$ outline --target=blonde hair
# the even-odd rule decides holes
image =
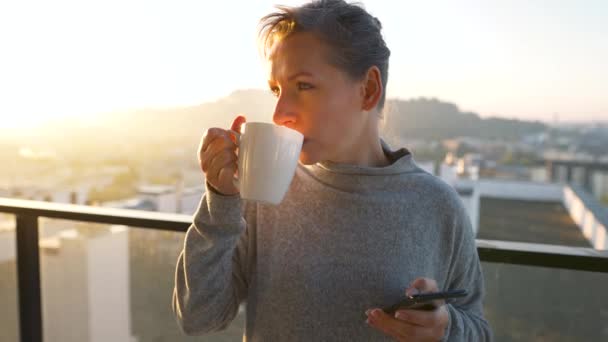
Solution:
[[[344,71],[354,79],[362,79],[371,66],[376,66],[380,71],[383,91],[377,107],[381,111],[385,103],[390,51],[386,45],[381,33],[382,26],[379,20],[371,15],[359,4],[350,4],[342,0],[317,0],[298,7],[277,6],[278,11],[264,16],[260,21],[259,37],[264,56],[267,57],[270,50],[275,43],[291,34],[301,32],[310,32],[330,47],[329,63]]]

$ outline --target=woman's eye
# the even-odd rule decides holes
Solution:
[[[305,90],[312,89],[313,87],[311,84],[303,82],[297,82],[298,91],[299,90]]]
[[[271,87],[270,90],[273,95],[277,97],[278,97],[280,93],[280,89],[277,87]]]

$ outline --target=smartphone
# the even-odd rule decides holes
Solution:
[[[410,309],[430,311],[434,310],[438,307],[432,302],[435,300],[454,298],[467,296],[468,294],[467,290],[460,289],[441,292],[436,292],[417,294],[407,297],[392,306],[382,309],[389,314],[394,314],[399,309]]]

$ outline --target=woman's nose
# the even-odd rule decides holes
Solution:
[[[287,94],[281,94],[278,99],[275,108],[273,116],[273,121],[276,125],[285,126],[290,126],[296,122],[296,112],[295,106],[292,100],[290,100]]]

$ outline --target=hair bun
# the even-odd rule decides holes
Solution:
[[[382,25],[380,21],[377,17],[373,17],[374,23],[377,25],[378,29],[382,29]]]

